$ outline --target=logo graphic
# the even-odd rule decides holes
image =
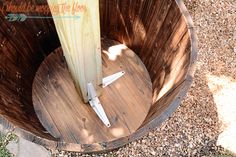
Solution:
[[[84,4],[78,2],[72,3],[65,2],[63,3],[55,4],[57,3],[48,4],[36,5],[30,2],[26,2],[14,3],[11,1],[6,1],[2,7],[0,7],[0,11],[4,14],[5,13],[7,13],[5,17],[9,22],[19,21],[22,22],[27,20],[28,19],[40,19],[65,18],[78,19],[82,16],[78,16],[81,15],[87,11],[87,6]],[[39,15],[35,15],[36,12]]]
[[[22,22],[28,19],[50,19],[55,18],[53,19],[58,18],[69,18],[78,19],[81,17],[79,16],[28,16],[25,14],[7,14],[7,16],[5,16],[5,20],[6,19],[10,22],[18,21]]]

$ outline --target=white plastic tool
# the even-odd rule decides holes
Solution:
[[[111,125],[107,116],[97,95],[96,91],[92,83],[88,83],[87,85],[87,89],[88,93],[89,103],[90,105],[101,120],[107,127],[110,127]],[[103,79],[103,88],[104,88],[112,83],[124,75],[126,73],[123,71],[118,73],[117,73],[107,77]]]

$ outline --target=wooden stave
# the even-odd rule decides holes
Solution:
[[[187,26],[187,30],[190,37],[191,46],[190,63],[187,68],[188,69],[184,79],[178,87],[180,88],[176,95],[173,95],[173,99],[166,109],[157,117],[153,117],[148,120],[133,134],[127,137],[124,137],[120,139],[106,143],[97,143],[89,145],[71,144],[59,142],[55,139],[42,132],[33,132],[32,130],[28,131],[26,130],[30,128],[24,128],[11,124],[5,117],[0,116],[0,124],[2,124],[2,129],[6,131],[11,131],[15,133],[19,136],[31,141],[49,148],[55,149],[59,149],[86,153],[91,152],[98,152],[111,150],[117,148],[137,139],[145,135],[152,129],[158,126],[172,114],[179,105],[182,99],[185,95],[190,87],[192,82],[195,69],[195,63],[197,56],[197,39],[196,34],[194,30],[193,23],[189,14],[185,6],[184,5],[182,0],[175,0],[176,4],[178,5],[183,17],[185,18]]]

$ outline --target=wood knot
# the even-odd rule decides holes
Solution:
[[[82,121],[85,122],[86,122],[86,118],[82,118]]]

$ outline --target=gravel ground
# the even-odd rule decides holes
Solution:
[[[236,81],[236,0],[184,0],[187,7],[194,21],[199,43],[199,54],[196,73],[194,82],[184,101],[174,114],[158,128],[149,133],[149,135],[138,141],[131,143],[124,147],[112,152],[106,154],[92,155],[83,155],[75,153],[61,152],[55,154],[55,156],[63,156],[67,157],[74,156],[81,156],[88,157],[92,156],[101,157],[129,157],[174,156],[234,156],[221,147],[216,145],[217,139],[222,130],[222,125],[218,117],[216,105],[213,98],[213,95],[208,86],[207,78],[206,76],[210,74],[219,77],[223,75],[233,81]]]

